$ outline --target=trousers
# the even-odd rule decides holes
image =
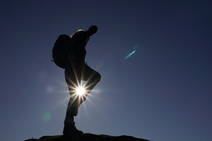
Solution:
[[[65,121],[63,122],[66,124],[70,124],[68,123],[73,122],[73,117],[78,115],[78,109],[81,104],[82,103],[84,102],[87,96],[90,92],[100,80],[101,79],[101,75],[96,71],[91,68],[86,64],[84,64],[79,67],[73,68],[73,66],[68,66],[65,70],[65,79],[68,86],[69,91],[70,95],[70,99],[68,105],[66,113]],[[82,96],[80,96],[76,95],[75,89],[80,85],[82,80],[86,82],[85,83],[86,93]]]

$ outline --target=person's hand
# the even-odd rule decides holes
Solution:
[[[90,31],[94,33],[96,33],[98,29],[98,27],[94,25],[91,25],[89,28]]]

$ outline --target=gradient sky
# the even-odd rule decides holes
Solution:
[[[61,33],[70,35],[80,29],[87,29],[92,24],[97,25],[99,29],[97,33],[92,36],[87,46],[86,62],[101,74],[102,78],[84,104],[80,106],[79,114],[76,118],[76,127],[86,133],[114,135],[126,135],[158,141],[212,141],[212,135],[212,28],[212,2],[208,0],[174,0],[170,1],[146,0],[109,0],[105,1],[95,0],[33,0],[17,1],[0,1],[0,82],[1,86],[0,101],[0,139],[6,141],[22,141],[33,137],[38,138],[44,135],[61,135],[69,95],[64,76],[64,71],[51,62],[51,52],[54,42]],[[127,59],[124,58],[136,49],[135,53]]]

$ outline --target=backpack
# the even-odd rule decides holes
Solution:
[[[70,50],[72,46],[71,45],[71,38],[67,35],[64,34],[60,35],[56,41],[52,50],[52,59],[51,61],[55,63],[58,67],[65,69],[67,65],[70,61],[69,60],[69,50]]]

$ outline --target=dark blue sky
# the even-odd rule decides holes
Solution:
[[[69,93],[64,78],[64,71],[51,62],[51,52],[54,42],[61,33],[70,35],[80,29],[87,29],[92,23],[100,28],[97,33],[92,36],[87,46],[86,62],[102,75],[102,79],[88,97],[87,101],[81,106],[79,114],[76,118],[76,127],[86,133],[116,135],[128,135],[158,141],[197,141],[201,140],[212,141],[212,110],[212,73],[212,17],[212,2],[204,0],[200,1],[188,0],[167,1],[145,0],[131,0],[127,2],[119,0],[112,1],[82,0],[78,1],[56,0],[28,0],[24,1],[0,1],[0,40],[0,82],[1,86],[0,111],[0,138],[7,141],[22,140],[34,137],[38,138],[44,135],[55,135],[62,134],[63,124]],[[127,59],[123,59],[133,51],[135,46],[137,46],[136,52]]]

